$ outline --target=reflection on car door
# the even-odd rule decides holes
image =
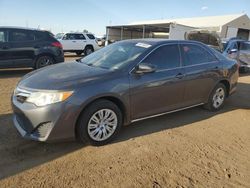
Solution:
[[[34,57],[35,53],[34,55],[35,48],[34,43],[35,37],[32,31],[30,31],[19,29],[11,29],[9,32],[9,38],[11,53],[11,55],[13,63],[13,67],[23,67],[32,66],[33,61]]]
[[[182,62],[185,69],[185,77],[186,87],[185,91],[184,102],[185,106],[189,106],[198,104],[203,103],[207,100],[211,90],[212,90],[215,85],[216,81],[219,77],[219,69],[223,68],[221,63],[220,65],[216,57],[212,54],[206,49],[198,45],[190,44],[182,44],[180,45],[183,62]]]
[[[0,32],[0,68],[7,68],[12,66],[12,64],[10,48],[9,44],[7,40],[7,30],[3,29],[1,29]]]
[[[160,47],[151,53],[142,63],[147,63],[155,65],[158,69],[154,72],[140,75],[132,72],[130,76],[130,85],[131,89],[130,91],[131,113],[132,119],[136,119],[157,114],[176,109],[183,106],[182,105],[183,96],[185,85],[182,81],[182,78],[184,74],[184,70],[180,66],[180,60],[179,49],[177,44],[173,44],[169,45],[165,45]]]

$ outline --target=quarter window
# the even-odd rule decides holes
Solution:
[[[92,40],[96,39],[95,38],[95,36],[91,34],[87,34],[88,38]]]
[[[180,66],[180,60],[179,49],[177,45],[166,45],[161,47],[160,47],[151,53],[144,61],[144,63],[148,63],[151,64],[156,65],[157,69],[160,70],[175,68]]]
[[[46,38],[46,34],[47,33],[38,31],[36,32],[35,33],[35,39],[38,40],[42,40]]]
[[[5,32],[4,31],[0,31],[0,42],[6,42],[5,37]]]
[[[207,50],[197,45],[189,44],[184,44],[182,45],[181,46],[181,51],[183,58],[183,62],[184,66],[196,65],[199,64],[211,62],[216,61],[216,57],[208,52]]]

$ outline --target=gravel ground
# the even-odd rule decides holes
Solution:
[[[230,97],[222,111],[215,113],[208,112],[199,107],[140,122],[124,127],[119,137],[112,143],[103,147],[84,146],[75,142],[57,143],[50,144],[34,142],[21,138],[14,127],[11,119],[12,113],[10,102],[11,93],[20,78],[31,70],[28,69],[22,70],[0,70],[0,187],[74,187],[201,187],[250,187],[250,86],[250,74],[240,75],[237,93]],[[68,55],[67,60],[76,58]]]

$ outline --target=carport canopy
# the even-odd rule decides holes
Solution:
[[[158,24],[142,25],[130,25],[112,26],[107,26],[107,32],[106,30],[108,40],[121,40],[125,39],[142,38],[149,38],[150,34],[155,33],[169,33],[170,25],[172,23],[166,23],[162,24]]]

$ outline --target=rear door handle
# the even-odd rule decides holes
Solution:
[[[175,77],[179,79],[182,79],[185,75],[181,73],[178,73]]]
[[[77,41],[71,41],[75,43]]]

